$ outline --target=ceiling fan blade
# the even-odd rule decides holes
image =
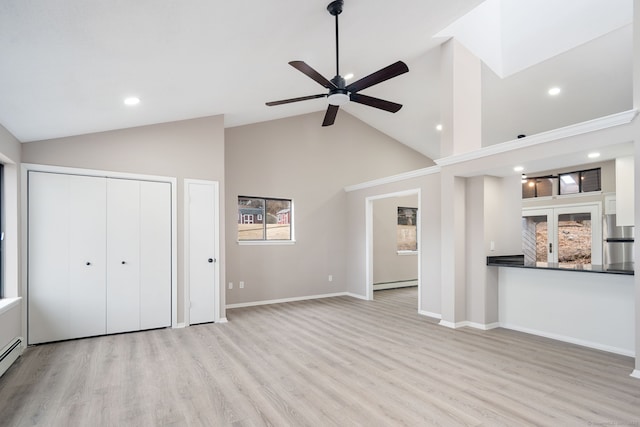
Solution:
[[[392,102],[369,96],[356,93],[350,93],[350,99],[351,101],[369,106],[380,109],[390,112],[395,113],[401,109],[403,105]]]
[[[401,61],[399,61],[386,67],[363,78],[345,87],[348,91],[353,93],[377,84],[402,74],[408,72],[409,70],[406,64]]]
[[[333,105],[329,105],[326,112],[322,125],[323,126],[330,126],[334,124],[337,113],[339,109],[339,106]]]
[[[292,61],[288,63],[324,87],[328,89],[332,89],[337,87],[333,83],[324,77],[314,69],[304,62],[302,61]]]
[[[283,100],[268,102],[265,104],[268,106],[275,106],[284,104],[313,99],[325,97],[328,95],[324,94],[316,94],[318,95],[313,95],[295,98]]]

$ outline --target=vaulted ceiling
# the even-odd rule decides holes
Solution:
[[[330,79],[335,73],[334,18],[326,11],[328,0],[234,0],[103,0],[3,0],[0,4],[0,123],[23,142],[220,114],[225,115],[225,126],[231,127],[327,109],[325,98],[269,108],[264,102],[323,92],[319,85],[287,64],[292,60],[303,60]],[[435,128],[440,119],[440,44],[453,35],[487,63],[483,70],[483,137],[486,145],[506,141],[521,133],[535,133],[631,108],[631,30],[632,0],[440,0],[346,0],[340,18],[340,74],[354,73],[355,80],[398,60],[408,63],[410,72],[362,92],[405,105],[396,115],[351,103],[343,108],[350,114],[431,158],[439,158],[439,135]],[[142,100],[136,107],[124,106],[123,98],[135,95]],[[563,88],[560,95],[551,99],[546,92],[551,85]],[[484,21],[476,15],[493,15]]]

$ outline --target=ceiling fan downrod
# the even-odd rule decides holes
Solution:
[[[335,16],[335,23],[336,57],[336,76],[340,76],[339,69],[339,34],[338,15],[342,12],[343,4],[344,4],[343,0],[335,0],[328,5],[327,9],[331,15]]]

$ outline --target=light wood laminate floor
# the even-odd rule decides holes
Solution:
[[[377,292],[373,302],[343,297],[228,310],[229,323],[200,325],[182,329],[166,329],[93,338],[30,347],[0,380],[0,426],[318,426],[432,426],[508,426],[531,425],[554,426],[640,426],[640,380],[628,377],[633,368],[633,359],[507,330],[482,331],[466,328],[451,330],[417,314],[417,290],[413,288]]]

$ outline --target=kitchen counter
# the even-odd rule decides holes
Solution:
[[[634,275],[634,266],[633,262],[629,263],[623,263],[603,265],[599,265],[587,264],[583,265],[575,264],[566,265],[557,263],[549,263],[541,262],[533,263],[525,262],[524,255],[512,255],[508,256],[491,256],[487,257],[487,266],[509,267],[533,269],[556,270],[581,272],[598,273],[613,274]]]

